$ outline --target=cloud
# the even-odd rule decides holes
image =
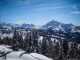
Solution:
[[[80,14],[80,11],[72,11],[74,12],[70,12],[73,14]]]
[[[38,0],[19,0],[17,3],[17,4],[22,5],[28,5],[32,4],[36,2],[38,2]]]
[[[70,6],[55,6],[51,7],[44,7],[37,10],[46,10],[53,9],[57,9],[69,7]]]
[[[25,0],[25,1],[20,0],[16,3],[19,5],[29,5],[30,4],[29,0]]]
[[[76,4],[74,7],[73,5],[74,10],[77,10]]]

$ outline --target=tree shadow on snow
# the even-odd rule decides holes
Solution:
[[[10,51],[6,52],[5,54],[5,52],[1,52],[0,55],[1,53],[0,57],[4,57],[5,60],[7,55],[8,54],[12,52]]]
[[[19,57],[20,57],[24,54],[29,54],[29,53],[25,51],[26,52],[21,53]]]
[[[6,48],[12,49],[12,47],[8,47]]]
[[[31,53],[25,52],[24,52],[20,54],[19,58],[24,54],[28,54],[34,58],[40,60],[44,60],[39,58],[38,58],[32,55],[29,54]]]

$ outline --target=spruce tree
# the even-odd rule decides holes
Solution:
[[[19,39],[19,35],[17,29],[15,27],[12,40],[12,49],[17,51],[19,48],[19,41],[18,43]]]
[[[67,40],[63,40],[63,44],[62,45],[63,49],[63,53],[66,55],[69,54],[67,53],[69,48],[68,47],[68,41]]]
[[[47,51],[47,47],[45,46],[47,46],[46,42],[46,38],[44,36],[42,41],[41,48],[41,53],[44,55],[46,55]]]

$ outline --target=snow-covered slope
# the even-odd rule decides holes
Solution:
[[[69,28],[71,32],[79,32],[80,34],[80,26],[73,26]]]
[[[33,24],[25,24],[25,23],[21,25],[19,24],[8,23],[4,23],[0,22],[0,28],[7,28],[20,27],[30,29],[34,28],[36,26]]]
[[[36,26],[33,24],[25,24],[25,23],[20,26],[27,29],[32,29]]]
[[[8,54],[6,56],[6,60],[53,60],[49,58],[40,54],[36,53],[30,53],[23,51],[13,51],[10,49],[8,48],[11,46],[8,46],[0,45],[0,52],[2,52],[2,51]],[[0,57],[0,60],[4,60],[4,57]],[[8,51],[10,53],[7,53]],[[0,54],[0,56],[1,56],[1,55]]]
[[[53,20],[49,22],[41,27],[41,29],[50,29],[54,31],[59,31],[57,32],[61,31],[65,33],[66,32],[80,32],[80,26],[76,26],[70,23],[68,24],[64,24],[64,23]]]
[[[37,26],[33,24],[27,24],[23,23],[22,25],[10,23],[4,23],[0,22],[0,28],[8,28],[9,29],[15,27],[19,27],[29,29],[51,29],[55,31],[58,31],[69,32],[67,31],[72,32],[80,32],[80,26],[76,26],[70,23],[68,24],[64,24],[64,23],[53,20],[51,21],[46,24],[41,26],[39,25]]]
[[[17,52],[15,51],[10,53],[6,56],[9,58],[6,59],[11,59],[24,60],[52,60],[40,54],[34,53],[28,53],[23,51],[19,51]]]
[[[62,29],[68,28],[75,25],[71,24],[64,24],[64,23],[53,20],[47,23],[47,24],[42,26],[42,29],[51,29],[60,30],[58,29],[64,30]]]
[[[13,50],[8,48],[11,46],[1,45],[0,45],[0,52],[6,52],[11,51]]]
[[[38,25],[33,28],[39,29],[43,26],[42,25]]]
[[[54,20],[53,20],[51,21],[46,24],[42,26],[42,29],[54,28],[58,27],[60,24],[61,23]]]

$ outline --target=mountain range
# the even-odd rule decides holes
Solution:
[[[40,31],[48,32],[52,34],[56,34],[66,36],[71,38],[75,38],[76,40],[80,40],[80,26],[78,26],[71,24],[72,23],[67,24],[53,20],[49,22],[44,25],[40,26],[40,25],[37,26],[33,24],[27,24],[23,23],[22,25],[18,24],[8,23],[4,23],[0,22],[0,31],[5,31],[4,29],[8,29],[6,31],[7,31],[12,32],[12,28],[17,27],[24,28],[28,30],[34,29],[38,29]]]
[[[22,25],[18,24],[8,23],[4,23],[0,22],[0,28],[7,28],[20,27],[28,29],[36,29],[49,30],[49,29],[55,31],[59,32],[57,31],[69,32],[79,32],[80,34],[80,26],[78,26],[71,24],[72,23],[67,24],[53,20],[51,21],[46,24],[41,26],[37,26],[33,24],[27,24],[23,23]]]

